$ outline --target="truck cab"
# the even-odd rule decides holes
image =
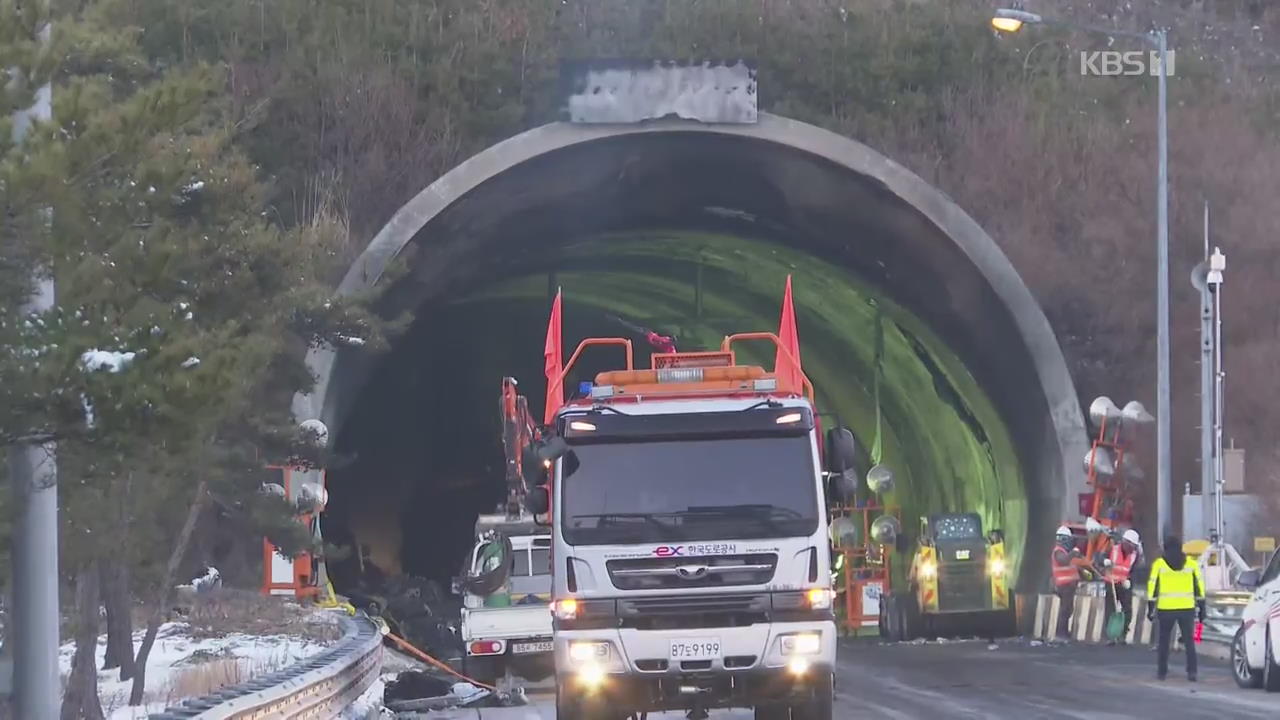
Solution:
[[[553,615],[558,719],[617,719],[650,711],[683,710],[698,718],[714,707],[753,707],[757,718],[830,719],[837,638],[831,583],[826,494],[817,419],[810,396],[756,367],[736,365],[727,339],[721,353],[653,355],[655,369],[600,372],[585,399],[569,403],[557,413],[550,487],[536,487],[529,497],[534,514],[550,505],[554,588]]]

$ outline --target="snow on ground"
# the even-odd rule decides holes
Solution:
[[[99,693],[108,720],[141,720],[151,713],[157,713],[184,698],[206,694],[218,686],[233,684],[286,667],[308,656],[324,650],[326,646],[316,641],[280,635],[252,635],[233,633],[220,637],[193,638],[186,623],[173,622],[162,625],[147,662],[147,689],[144,706],[128,707],[132,681],[120,682],[118,670],[98,671]],[[64,679],[70,673],[75,644],[61,646],[59,655],[60,673]],[[106,642],[104,635],[98,642],[97,667],[101,668],[104,659]],[[134,635],[135,648],[140,644],[144,633],[140,631]]]
[[[380,678],[376,679],[360,697],[341,713],[339,720],[369,720],[373,718],[391,717],[395,714],[383,707],[383,699],[386,682],[395,679],[395,674],[384,673]]]

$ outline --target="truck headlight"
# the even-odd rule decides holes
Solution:
[[[582,667],[577,674],[578,681],[585,690],[590,693],[598,689],[605,682],[606,674],[604,668],[597,664],[591,663]]]
[[[990,573],[993,575],[1002,575],[1005,573],[1006,569],[1005,561],[1001,558],[993,558],[990,563]]]
[[[928,578],[936,577],[937,571],[937,565],[935,561],[926,561],[921,563],[919,570],[921,577]]]
[[[828,588],[812,588],[806,592],[806,599],[810,608],[820,610],[831,609],[834,596],[834,592]]]
[[[608,643],[592,642],[574,642],[569,645],[569,658],[577,664],[598,663],[602,662],[609,657],[610,648]]]
[[[796,634],[784,635],[780,637],[780,649],[783,656],[811,655],[816,654],[821,650],[821,635],[816,633],[802,633]]]

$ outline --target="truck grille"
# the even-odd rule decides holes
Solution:
[[[711,627],[732,627],[749,625],[768,621],[772,607],[770,594],[753,594],[749,595],[692,597],[688,596],[618,600],[618,612],[621,626],[648,630]]]
[[[615,560],[607,561],[606,566],[613,586],[621,590],[673,589],[719,587],[768,584],[773,578],[777,564],[777,554],[742,555]]]

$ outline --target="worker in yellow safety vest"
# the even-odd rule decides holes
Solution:
[[[1204,582],[1198,564],[1186,557],[1179,538],[1171,536],[1164,540],[1163,555],[1153,563],[1148,582],[1148,618],[1154,622],[1158,617],[1158,657],[1157,678],[1163,681],[1167,675],[1171,634],[1176,623],[1185,646],[1187,679],[1194,683],[1197,678],[1197,660],[1193,635],[1193,626],[1196,619],[1203,623],[1205,612]]]

